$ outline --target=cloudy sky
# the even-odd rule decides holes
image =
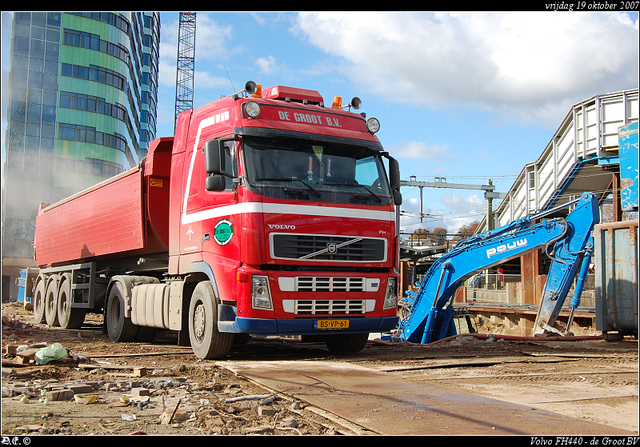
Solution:
[[[445,177],[447,182],[480,185],[492,179],[498,192],[506,192],[526,163],[536,160],[574,104],[596,95],[638,87],[638,13],[528,12],[524,13],[438,12],[267,12],[259,13],[197,12],[194,103],[196,107],[242,89],[248,79],[267,87],[278,84],[317,90],[329,104],[334,95],[342,96],[345,104],[355,95],[363,99],[362,111],[381,120],[381,129],[378,135],[384,147],[400,160],[402,178],[433,181],[434,177]],[[465,223],[483,219],[485,205],[483,195],[479,191],[444,189],[424,189],[424,210],[429,214],[422,227],[446,227],[452,232]],[[161,62],[158,137],[173,134],[178,12],[162,12],[161,17]],[[403,188],[404,229],[411,230],[419,224],[419,189]],[[3,34],[3,75],[5,71],[5,39]],[[7,27],[3,13],[3,33]]]
[[[418,180],[433,181],[434,177],[445,177],[449,183],[481,185],[492,179],[498,191],[506,193],[525,164],[537,159],[572,106],[595,95],[638,87],[638,14],[531,12],[524,13],[394,12],[247,13],[197,13],[195,97],[196,107],[240,88],[250,79],[265,86],[280,84],[318,90],[328,103],[334,95],[343,96],[345,103],[354,96],[362,98],[364,112],[381,120],[379,137],[385,147],[400,160],[403,180],[415,175]],[[480,191],[424,188],[425,228],[445,227],[454,232],[460,225],[482,219],[486,204]],[[172,126],[178,14],[162,13],[161,126]],[[404,229],[408,231],[419,225],[419,188],[403,188]]]

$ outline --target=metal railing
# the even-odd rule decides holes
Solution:
[[[522,298],[522,286],[521,275],[507,274],[502,275],[498,274],[490,274],[478,273],[469,279],[465,284],[467,295],[467,302],[476,304],[485,303],[494,305],[499,304],[524,304]],[[580,307],[595,307],[595,274],[591,273],[587,277],[586,283],[581,296],[581,303]],[[569,299],[573,294],[573,288],[572,286],[567,297],[566,304],[569,304]]]

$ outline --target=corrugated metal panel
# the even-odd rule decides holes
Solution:
[[[596,225],[594,229],[594,257],[596,277],[595,284],[596,308],[596,328],[604,332],[617,331],[621,334],[638,335],[638,220],[630,221],[602,224]]]

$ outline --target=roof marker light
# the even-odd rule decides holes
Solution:
[[[342,97],[338,96],[334,96],[332,106],[333,109],[342,109]]]

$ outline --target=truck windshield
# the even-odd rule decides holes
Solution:
[[[243,150],[246,178],[249,188],[269,197],[299,200],[310,200],[337,203],[349,203],[384,206],[389,204],[392,199],[382,161],[379,152],[363,146],[280,138],[273,139],[252,137],[244,139]]]

